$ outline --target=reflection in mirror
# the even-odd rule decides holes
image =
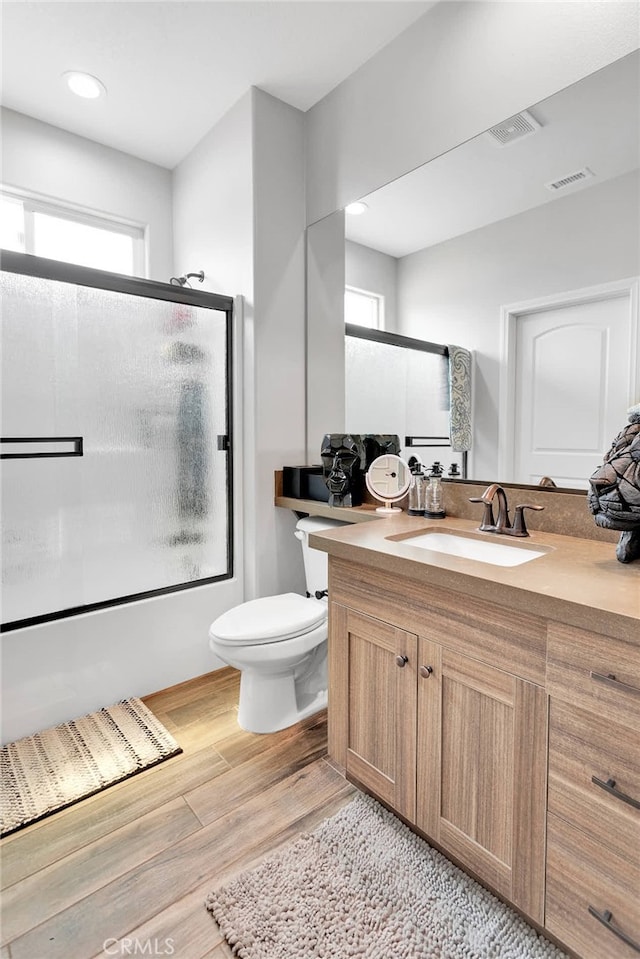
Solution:
[[[449,359],[447,346],[389,333],[362,329],[347,323],[345,350],[345,387],[346,421],[351,423],[354,432],[371,433],[373,425],[394,424],[401,443],[400,453],[406,460],[413,456],[427,467],[434,458],[445,463],[450,475],[467,477],[467,452],[453,452],[450,439]]]
[[[377,499],[383,501],[384,505],[376,508],[376,512],[387,513],[401,512],[401,508],[391,505],[406,496],[410,483],[410,471],[406,462],[401,458],[391,453],[375,458],[366,474],[365,479],[368,491]]]
[[[428,341],[459,343],[474,351],[474,442],[468,470],[471,477],[534,485],[549,476],[558,487],[584,489],[612,440],[627,422],[626,409],[639,398],[640,366],[638,347],[638,275],[640,271],[640,53],[636,51],[485,133],[362,199],[369,205],[365,215],[346,219],[345,285],[384,298],[385,330]],[[347,337],[347,429],[403,433],[400,422],[352,423],[359,391]],[[371,360],[371,385],[389,411],[398,405],[400,375],[392,363],[380,368]],[[437,402],[426,396],[405,414],[412,417],[409,433],[430,434],[428,415],[438,417]]]

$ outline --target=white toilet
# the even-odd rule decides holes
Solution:
[[[295,535],[301,542],[307,589],[307,598],[294,592],[252,600],[231,609],[216,619],[209,628],[209,647],[223,661],[241,671],[238,723],[249,732],[268,733],[288,727],[327,706],[327,673],[328,561],[326,553],[311,548],[307,541],[311,532],[347,525],[327,519],[309,517],[298,520]]]

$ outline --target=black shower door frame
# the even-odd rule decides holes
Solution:
[[[103,290],[199,307],[224,313],[226,333],[225,432],[217,436],[217,449],[227,453],[226,488],[227,524],[227,570],[222,574],[73,607],[10,622],[0,625],[0,633],[53,621],[231,579],[234,573],[233,418],[233,297],[203,292],[180,286],[85,267],[33,255],[0,250],[0,271]],[[18,454],[19,458],[82,455],[82,440],[75,437],[47,437],[34,439],[30,437],[1,437],[0,443],[14,446],[34,442],[50,443],[79,440],[73,453],[26,452],[33,447],[25,446],[25,453]],[[16,458],[16,453],[0,454],[1,459]]]

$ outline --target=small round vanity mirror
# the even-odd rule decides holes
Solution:
[[[400,508],[392,505],[406,495],[410,485],[411,475],[408,465],[402,458],[393,454],[384,454],[375,459],[371,464],[365,478],[367,488],[373,497],[383,502],[385,506],[377,507],[376,511],[384,513],[402,512]]]

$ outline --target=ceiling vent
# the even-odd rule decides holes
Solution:
[[[589,168],[585,167],[554,181],[546,183],[545,187],[552,192],[556,192],[565,189],[595,176],[595,174]]]
[[[494,146],[504,147],[535,133],[541,128],[541,124],[532,116],[530,112],[525,110],[518,114],[489,129],[485,135]]]

